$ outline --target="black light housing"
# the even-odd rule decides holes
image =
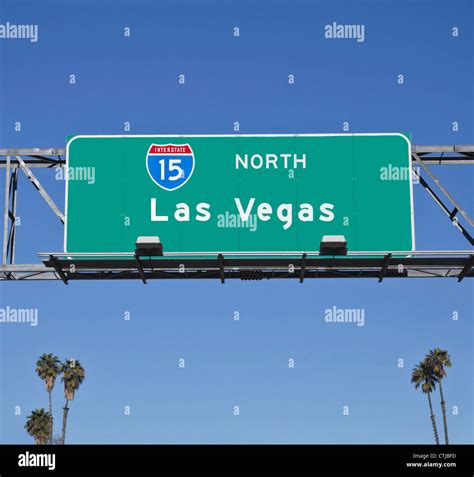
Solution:
[[[155,236],[141,236],[136,239],[135,248],[136,246],[135,253],[138,256],[163,256],[163,247],[159,237]]]
[[[326,235],[322,237],[320,244],[320,255],[347,255],[347,241],[343,235]]]

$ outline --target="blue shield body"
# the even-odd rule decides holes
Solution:
[[[152,144],[149,149],[147,154],[146,161],[147,168],[150,178],[161,188],[167,191],[172,191],[177,189],[184,185],[191,177],[194,170],[194,154],[189,144],[163,144],[165,145]]]

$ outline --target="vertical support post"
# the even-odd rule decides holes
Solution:
[[[9,195],[10,185],[10,156],[7,156],[6,161],[5,189],[4,219],[4,224],[3,229],[4,233],[3,237],[2,260],[2,264],[5,265],[7,264],[8,239],[8,237],[9,204],[10,199]]]
[[[10,264],[14,264],[15,258],[15,250],[16,228],[16,221],[17,199],[18,170],[18,167],[14,166],[12,172],[11,179],[12,179],[10,192],[11,196],[11,212],[10,216],[11,220],[8,243],[7,258]]]

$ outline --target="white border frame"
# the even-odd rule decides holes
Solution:
[[[194,134],[168,135],[164,134],[158,135],[78,135],[71,138],[66,145],[66,166],[65,208],[64,215],[65,219],[64,226],[64,240],[63,245],[64,253],[69,253],[74,256],[74,252],[67,252],[66,247],[67,240],[68,206],[68,188],[69,147],[76,139],[91,138],[177,138],[210,137],[302,137],[320,137],[357,136],[398,136],[403,138],[408,144],[408,159],[410,190],[410,205],[412,240],[411,252],[415,252],[415,236],[414,213],[413,190],[413,179],[411,145],[410,140],[404,135],[400,133],[326,133],[316,134],[308,133],[298,134],[294,134],[212,134],[208,135]],[[276,251],[274,252],[246,252],[253,254],[266,253],[264,254],[281,253]],[[227,254],[236,253],[246,253],[241,251],[237,252],[227,252]],[[110,253],[108,252],[96,252],[95,255],[102,253]],[[204,252],[185,252],[189,254]],[[306,251],[300,251],[301,255]],[[211,251],[208,255],[214,255]],[[172,253],[181,253],[179,252],[169,252]]]

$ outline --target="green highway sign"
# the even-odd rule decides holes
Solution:
[[[375,134],[229,135],[147,136],[73,136],[67,142],[65,253],[82,253],[134,252],[138,236],[159,236],[165,252],[229,253],[236,252],[317,252],[322,235],[345,235],[348,251],[414,251],[414,227],[410,141],[400,133]]]

